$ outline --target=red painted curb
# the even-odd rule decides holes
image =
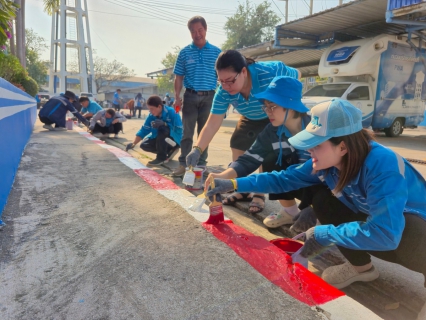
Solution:
[[[232,223],[233,222],[229,220],[217,225],[206,224],[202,224],[205,229],[211,233],[218,239],[225,243],[262,275],[290,295],[300,301],[312,306],[329,302],[346,294],[333,287],[317,276],[299,264],[293,264],[290,256],[273,244],[261,237],[252,234],[246,230]]]
[[[150,169],[134,169],[134,172],[140,177],[145,180],[145,182],[149,184],[153,189],[158,190],[177,190],[182,189],[173,182],[165,178],[161,175],[154,171]]]

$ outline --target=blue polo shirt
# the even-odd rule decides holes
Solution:
[[[88,113],[92,113],[95,114],[99,111],[103,110],[103,109],[100,105],[93,101],[90,101],[88,106],[86,108],[82,108],[81,111],[82,114]]]
[[[119,92],[115,92],[113,96],[113,104],[118,105],[120,104],[120,97],[118,93]]]
[[[254,94],[262,92],[268,87],[274,77],[279,76],[288,76],[298,79],[298,73],[297,69],[286,66],[285,64],[279,61],[271,61],[263,62],[263,61],[248,65],[248,69],[250,73],[252,81],[252,88],[247,101],[242,94],[231,95],[220,85],[218,90],[215,95],[211,111],[212,114],[220,115],[225,114],[230,104],[242,115],[251,120],[257,120],[266,119],[267,115],[262,110],[263,103],[253,96]]]
[[[204,47],[200,49],[192,43],[181,50],[178,56],[173,73],[180,76],[184,76],[184,87],[192,89],[196,91],[206,91],[215,90],[217,85],[217,75],[215,69],[215,63],[221,51],[218,47],[212,45],[207,41]]]

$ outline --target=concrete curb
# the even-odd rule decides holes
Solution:
[[[330,319],[349,320],[353,319],[364,320],[382,319],[373,312],[328,284],[321,279],[298,264],[292,264],[290,256],[273,245],[263,238],[257,237],[240,227],[236,226],[229,220],[218,226],[207,225],[203,223],[207,220],[209,213],[208,207],[204,204],[199,212],[192,211],[187,208],[195,201],[196,197],[188,191],[181,188],[171,181],[141,163],[126,152],[119,148],[107,144],[77,127],[75,129],[78,133],[112,153],[125,165],[131,169],[154,189],[168,199],[177,203],[195,219],[200,222],[206,230],[225,243],[266,278],[282,289],[288,294],[314,308]],[[277,265],[271,267],[273,263]]]

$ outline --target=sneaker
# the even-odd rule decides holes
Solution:
[[[289,214],[282,208],[279,213],[272,213],[266,217],[263,221],[263,222],[267,227],[271,228],[275,228],[280,226],[283,225],[293,224],[294,223],[293,218],[294,217]]]
[[[100,137],[100,139],[104,139],[109,138],[109,134],[102,134]]]
[[[117,139],[118,138],[118,134],[115,134],[114,137],[114,139]]]
[[[165,163],[165,160],[154,159],[156,160],[152,160],[147,163],[147,166],[157,166],[161,165]]]
[[[354,282],[359,281],[367,282],[375,280],[379,277],[379,273],[374,266],[370,269],[364,272],[360,273],[354,268],[350,262],[345,263],[340,265],[330,267],[324,270],[322,274],[322,279],[331,285],[339,289],[345,288]]]
[[[168,156],[164,163],[168,163],[169,161],[173,160],[173,159],[179,151],[180,149],[180,147],[175,147],[177,148],[172,149],[170,155],[168,155]]]
[[[97,138],[100,138],[104,135],[102,133],[98,132],[96,133],[92,133],[93,136]]]
[[[181,164],[178,168],[173,171],[172,176],[176,177],[180,177],[184,175],[186,171],[186,168],[182,165]]]
[[[67,131],[67,128],[63,127],[56,127],[55,126],[54,131]]]
[[[48,129],[50,131],[54,131],[55,129],[51,126],[53,125],[49,125],[45,124],[44,126],[43,124],[43,128]]]

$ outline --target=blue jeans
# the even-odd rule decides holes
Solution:
[[[183,137],[181,143],[181,153],[179,157],[179,163],[186,167],[186,157],[192,149],[195,126],[197,124],[197,134],[199,135],[205,124],[209,116],[214,96],[214,93],[202,96],[196,94],[185,92],[182,105]],[[202,154],[197,164],[201,166],[207,166],[208,148],[206,148]]]

